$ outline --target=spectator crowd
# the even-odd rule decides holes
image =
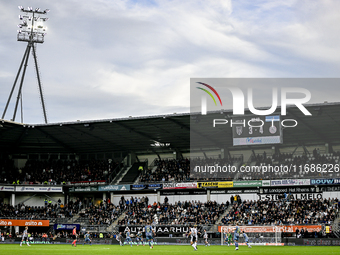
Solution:
[[[80,211],[79,216],[80,221],[85,221],[89,225],[104,225],[108,226],[109,225],[116,220],[122,214],[122,210],[124,210],[124,206],[122,209],[119,205],[114,205],[111,203],[107,201],[104,202],[106,203],[101,203],[98,205],[91,205]]]
[[[31,184],[44,184],[50,183],[61,184],[71,182],[94,181],[100,180],[103,181],[108,181],[109,176],[118,165],[117,163],[111,160],[28,160],[23,168],[15,168],[12,160],[0,160],[0,183],[15,184],[21,184],[24,182]]]
[[[179,182],[190,181],[190,160],[186,159],[180,160],[168,159],[164,160],[160,160],[156,159],[154,163],[156,167],[156,170],[148,169],[141,174],[140,178],[140,182],[146,183],[151,182]]]
[[[227,214],[222,220],[222,223],[226,225],[234,225],[237,223],[241,225],[271,225],[294,224],[298,225],[311,224],[331,224],[334,219],[336,218],[339,211],[339,199],[333,199],[293,200],[282,199],[278,201],[269,200],[245,201],[237,201],[233,203],[231,208]]]
[[[79,208],[77,202],[70,201],[67,205],[57,203],[53,204],[49,204],[44,206],[29,206],[22,203],[18,204],[14,206],[4,203],[0,203],[0,218],[26,219],[34,220],[45,220],[49,219],[49,220],[61,218],[72,218],[74,214],[78,214]]]
[[[295,155],[291,153],[277,153],[273,155],[268,155],[265,151],[261,154],[253,154],[251,157],[250,163],[244,163],[243,165],[253,169],[247,172],[242,172],[242,175],[238,175],[238,179],[254,180],[269,179],[277,179],[300,178],[319,178],[340,177],[339,167],[335,167],[340,163],[340,152],[336,151],[329,153],[320,153],[319,149],[315,148],[311,154]],[[285,165],[287,171],[262,171],[264,166],[280,167]],[[324,171],[330,169],[332,171]]]

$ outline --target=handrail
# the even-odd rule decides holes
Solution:
[[[115,168],[110,175],[108,179],[108,183],[111,183],[116,176],[121,170],[121,169],[125,167],[124,164],[125,156],[121,161]]]

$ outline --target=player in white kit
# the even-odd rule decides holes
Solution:
[[[193,250],[197,251],[197,246],[198,232],[196,226],[195,227],[191,227],[190,230],[189,234],[191,239],[191,246],[195,249]]]
[[[203,237],[205,242],[205,246],[210,246],[209,242],[208,241],[208,235],[206,231],[206,229],[204,229]]]

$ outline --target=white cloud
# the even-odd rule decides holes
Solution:
[[[338,13],[340,3],[331,0],[314,2],[293,0],[285,1],[178,1],[120,1],[102,0],[66,1],[48,2],[40,0],[32,0],[30,4],[34,7],[49,8],[48,34],[43,45],[38,45],[38,54],[49,117],[52,122],[68,120],[144,115],[189,111],[189,82],[191,77],[331,77],[338,76],[340,47],[338,43],[340,34],[338,24],[340,20]],[[0,59],[5,60],[0,62],[0,83],[3,84],[0,100],[0,106],[5,105],[25,48],[25,44],[15,42],[18,10],[15,6],[23,4],[18,0],[0,2],[0,8],[7,11],[0,18],[3,25],[0,29],[2,36],[0,40]],[[41,109],[37,107],[39,100],[36,89],[36,82],[32,59],[27,70],[24,100],[27,108],[24,120],[31,123],[43,121],[38,116]],[[336,93],[317,93],[321,89],[313,88],[320,102],[334,100]]]

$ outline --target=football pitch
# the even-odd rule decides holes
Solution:
[[[161,255],[177,255],[198,254],[202,255],[215,254],[219,255],[232,254],[259,254],[278,255],[282,254],[286,255],[295,254],[339,254],[340,250],[339,246],[290,246],[275,247],[263,246],[253,246],[253,248],[248,248],[245,246],[240,246],[239,250],[235,252],[235,247],[221,246],[211,246],[207,247],[203,246],[198,246],[198,250],[194,251],[192,247],[188,245],[168,245],[164,246],[160,245],[150,249],[149,246],[134,246],[132,247],[127,245],[123,246],[113,245],[77,245],[77,247],[72,247],[70,244],[66,245],[31,245],[29,248],[26,244],[21,247],[17,244],[0,244],[0,248],[1,254],[23,254],[27,255],[32,254],[42,254],[46,255],[51,254],[55,255],[60,254],[72,254],[93,255],[97,254],[140,255],[150,255],[154,254]]]

